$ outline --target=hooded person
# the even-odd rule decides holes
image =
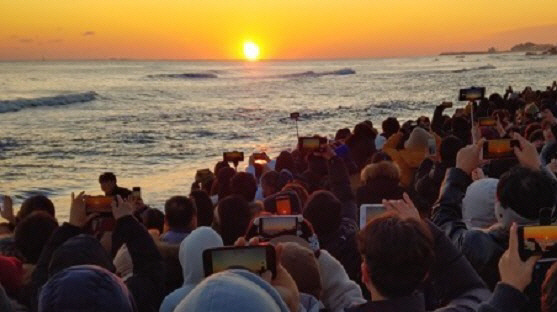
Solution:
[[[77,265],[95,265],[103,268],[111,272],[115,272],[116,270],[111,259],[98,240],[94,236],[82,234],[71,238],[54,251],[47,271],[50,277],[66,268]]]
[[[272,312],[291,312],[275,288],[258,276],[245,270],[229,270],[214,274],[206,279],[195,287],[180,303],[174,311],[177,312],[217,312],[221,311],[226,312],[257,312],[261,311]]]
[[[222,238],[212,229],[208,227],[200,227],[190,233],[190,235],[184,239],[180,245],[179,256],[180,263],[182,267],[184,280],[183,286],[177,289],[164,298],[160,308],[159,312],[172,312],[178,305],[204,278],[203,260],[202,255],[203,251],[210,248],[222,247],[223,243]]]
[[[462,203],[462,216],[464,221],[469,228],[487,228],[497,223],[497,219],[495,213],[497,185],[499,181],[498,179],[488,178],[475,181],[468,187]]]
[[[80,265],[68,268],[59,272],[50,278],[48,282],[44,285],[40,292],[38,310],[39,312],[72,311],[81,311],[130,312],[137,311],[133,297],[126,286],[117,276],[103,268],[93,265]]]
[[[401,176],[400,175],[401,184],[405,187],[411,186],[412,181],[415,173],[426,156],[426,150],[428,146],[428,140],[433,139],[437,139],[431,134],[420,127],[416,127],[411,132],[406,142],[404,142],[403,149],[397,149],[404,136],[403,131],[391,136],[383,146],[383,151],[389,155],[393,160],[394,163],[399,167]]]

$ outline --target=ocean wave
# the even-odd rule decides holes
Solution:
[[[28,108],[50,106],[55,106],[66,105],[85,102],[92,101],[96,99],[98,95],[95,91],[89,91],[88,92],[64,94],[55,96],[26,99],[4,100],[0,101],[0,113],[15,112]]]
[[[193,72],[195,73],[191,73],[169,74],[161,74],[147,75],[147,78],[154,79],[205,79],[218,78],[218,75],[214,73],[197,73]]]
[[[461,73],[470,71],[483,70],[487,70],[496,69],[496,67],[490,64],[488,64],[488,65],[471,68],[464,68],[451,71],[454,73]]]
[[[344,68],[338,70],[321,72],[307,71],[298,73],[286,74],[282,75],[270,76],[272,78],[313,78],[325,76],[330,75],[347,75],[356,74],[356,71],[350,68]]]

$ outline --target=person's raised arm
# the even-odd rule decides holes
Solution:
[[[133,263],[133,274],[126,282],[135,298],[140,311],[147,311],[158,310],[160,303],[161,303],[164,289],[164,275],[162,258],[152,238],[144,226],[139,223],[132,215],[132,208],[130,203],[117,196],[118,203],[113,205],[113,215],[116,221],[116,225],[112,235],[113,247],[126,244],[128,250]]]
[[[431,123],[431,129],[432,131],[440,136],[444,136],[443,127],[443,120],[442,115],[444,111],[448,106],[453,104],[450,102],[443,102],[443,103],[439,105],[435,108]]]
[[[440,196],[438,201],[434,207],[432,219],[433,223],[439,227],[460,250],[463,240],[463,236],[467,230],[466,224],[462,221],[462,202],[468,185],[472,183],[471,174],[480,164],[480,154],[484,141],[482,138],[478,143],[465,147],[458,152],[456,162],[456,167],[448,169],[443,183],[441,187]]]

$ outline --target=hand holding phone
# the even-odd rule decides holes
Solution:
[[[540,255],[536,255],[534,256],[525,254],[526,250],[523,248],[530,248],[525,245],[524,227],[518,228],[516,224],[513,224],[510,229],[509,246],[500,259],[499,264],[499,269],[502,282],[512,286],[522,292],[532,281],[532,275],[535,264],[540,257]],[[526,229],[527,234],[530,230]],[[534,230],[535,232],[540,230]],[[527,242],[528,245],[531,242]],[[531,238],[526,239],[531,240]]]
[[[359,226],[360,224],[360,229],[362,229],[366,226],[369,221],[382,214],[387,211],[386,207],[382,204],[362,204],[360,207],[360,219]]]
[[[453,102],[447,101],[443,101],[445,102],[442,102],[441,106],[444,108],[452,108],[453,106]]]
[[[520,144],[518,140],[504,139],[498,139],[494,140],[485,140],[483,147],[483,160],[494,159],[500,159],[515,158],[516,156],[514,152],[514,147],[520,148]]]
[[[235,166],[240,162],[244,161],[244,153],[242,152],[234,151],[232,152],[224,152],[223,155],[223,160],[226,162],[232,162]]]

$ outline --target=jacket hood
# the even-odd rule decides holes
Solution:
[[[81,265],[65,269],[51,277],[41,290],[39,297],[39,311],[43,312],[58,311],[82,311],[131,312],[137,310],[135,306],[133,298],[126,286],[119,278],[110,272],[100,267],[92,265]]]
[[[73,237],[57,248],[53,254],[48,271],[50,276],[51,276],[69,267],[77,265],[84,265],[88,264],[92,265],[96,265],[105,269],[111,272],[115,272],[115,268],[109,255],[103,248],[99,241],[91,235],[82,234],[77,236]]]
[[[399,151],[400,156],[405,163],[411,168],[415,169],[419,167],[425,158],[425,149],[419,148],[406,148],[404,149]]]
[[[472,183],[468,187],[462,203],[462,216],[464,221],[468,227],[479,228],[487,228],[498,222],[495,214],[496,194],[498,179],[488,178],[485,179],[481,179]]]
[[[209,227],[200,227],[193,231],[184,239],[180,245],[179,254],[179,259],[183,272],[184,285],[193,284],[198,284],[203,280],[204,276],[202,253],[206,249],[218,247],[223,247],[223,241],[219,234]]]
[[[191,291],[189,295],[176,307],[175,312],[199,312],[204,311],[216,312],[220,311],[227,312],[257,312],[261,311],[276,312],[289,312],[289,310],[277,291],[268,283],[256,275],[245,270],[229,270],[212,275],[207,278]]]

